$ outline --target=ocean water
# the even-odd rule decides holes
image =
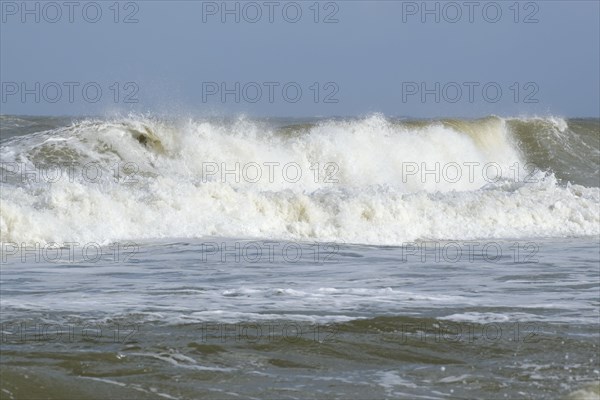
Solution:
[[[293,399],[400,398],[415,399],[598,398],[600,394],[600,120],[551,117],[416,120],[375,115],[359,118],[307,119],[173,119],[134,115],[116,118],[64,118],[1,116],[1,201],[0,205],[2,354],[0,366],[2,399],[43,398]]]

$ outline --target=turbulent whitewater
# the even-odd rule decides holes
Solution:
[[[166,238],[238,237],[396,245],[415,240],[433,240],[591,236],[600,234],[600,123],[597,119],[525,118],[488,117],[476,120],[407,120],[374,115],[360,119],[272,120],[163,119],[135,116],[121,118],[69,120],[37,117],[1,116],[1,160],[2,188],[0,210],[1,242],[35,243],[86,241],[104,244],[119,240]]]

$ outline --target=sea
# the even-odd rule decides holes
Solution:
[[[328,118],[177,117],[132,114],[102,117],[0,116],[0,318],[1,322],[0,399],[599,399],[600,391],[600,119],[550,116],[415,119],[380,115]]]

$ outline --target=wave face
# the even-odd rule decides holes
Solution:
[[[54,119],[2,116],[0,229],[2,242],[48,243],[83,242],[109,243],[118,240],[211,236],[333,241],[393,245],[416,240],[433,240],[583,236],[600,234],[600,188],[600,124],[598,120],[565,120],[557,118],[510,119],[491,117],[475,120],[397,120],[375,115],[360,119],[337,119],[304,121],[234,120],[161,120],[153,118],[90,119],[74,122]]]

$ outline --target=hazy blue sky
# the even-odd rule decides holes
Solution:
[[[2,1],[1,48],[2,114],[99,114],[131,110],[167,114],[287,116],[361,115],[379,111],[389,115],[423,117],[441,116],[524,115],[598,116],[600,105],[600,10],[598,1],[573,1],[501,2],[426,2],[428,8],[440,13],[422,15],[424,2],[379,1],[297,2],[226,2],[160,1],[114,2],[74,2],[71,9],[59,1],[50,6],[37,2],[26,2],[31,14],[23,13],[23,3]],[[233,90],[221,99],[221,84],[233,89],[239,81],[239,104]],[[240,12],[231,14],[220,15],[223,7]],[[421,99],[422,84],[432,91]],[[292,23],[299,8],[303,12],[298,22]],[[138,103],[124,103],[127,95]],[[298,86],[303,92],[294,103]],[[99,98],[95,93],[98,86],[103,92]],[[87,99],[81,93],[86,83]],[[31,90],[23,99],[22,89]],[[123,23],[127,17],[138,22]],[[263,97],[257,98],[259,87]]]

